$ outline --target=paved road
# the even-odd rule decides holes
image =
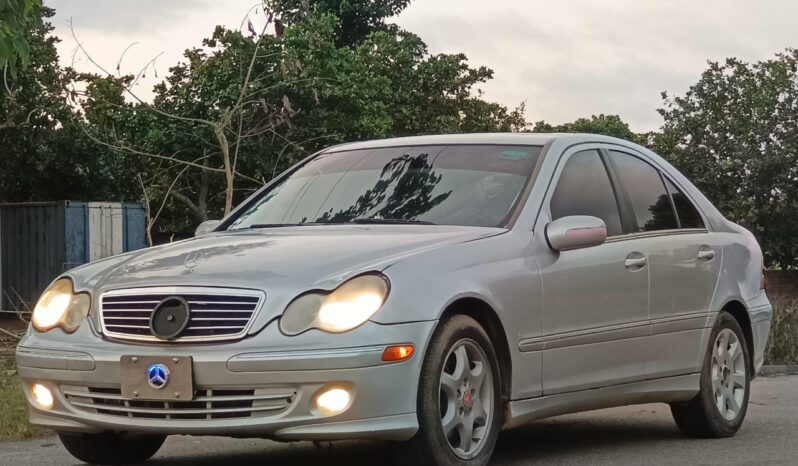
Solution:
[[[503,433],[494,456],[493,465],[517,465],[538,464],[571,465],[593,464],[618,466],[651,464],[662,465],[777,465],[798,464],[798,376],[759,378],[753,384],[751,403],[745,424],[735,438],[718,440],[690,440],[682,437],[672,421],[667,406],[654,404],[603,410],[540,421],[526,427]],[[310,443],[283,444],[270,441],[178,436],[170,438],[156,457],[147,464],[169,466],[202,466],[224,463],[238,466],[271,464],[276,465],[387,465],[385,444],[366,442],[344,442],[318,448]],[[72,465],[78,463],[68,455],[54,437],[30,441],[0,444],[0,465]]]

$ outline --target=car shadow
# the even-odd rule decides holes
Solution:
[[[526,426],[504,432],[500,436],[491,464],[503,465],[566,463],[575,456],[610,451],[614,448],[665,442],[682,442],[684,438],[669,417],[644,412],[617,416],[574,415],[538,421]],[[200,466],[226,464],[241,466],[269,464],[286,465],[337,465],[368,466],[393,464],[390,455],[398,448],[401,456],[401,447],[383,442],[353,441],[314,444],[310,442],[280,443],[264,440],[230,441],[243,443],[241,447],[223,440],[217,440],[207,443],[199,439],[195,449],[185,444],[193,437],[182,437],[178,444],[166,445],[163,452],[146,464],[169,466]]]
[[[568,417],[534,422],[530,425],[504,432],[500,437],[491,463],[505,465],[528,464],[532,461],[542,464],[555,463],[569,463],[569,458],[590,452],[610,451],[621,446],[628,447],[638,444],[642,447],[648,444],[666,442],[682,442],[686,439],[670,419],[659,419],[655,420],[632,417],[603,420],[588,418],[569,419]]]

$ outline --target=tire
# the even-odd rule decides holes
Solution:
[[[501,379],[496,355],[490,340],[483,328],[473,319],[464,315],[456,315],[438,325],[424,358],[419,384],[417,405],[419,430],[413,439],[397,448],[394,457],[397,464],[448,466],[460,465],[471,466],[482,466],[487,464],[494,449],[503,419],[501,396]],[[461,439],[461,432],[467,435],[470,424],[472,442]],[[445,434],[444,420],[448,428]],[[460,366],[467,369],[460,372]]]
[[[92,464],[117,465],[142,463],[155,455],[165,441],[166,435],[140,435],[118,434],[111,432],[97,434],[86,434],[58,433],[60,440],[69,453],[76,458],[86,463]]]
[[[726,312],[720,312],[710,337],[710,344],[704,359],[700,382],[700,390],[694,399],[686,403],[671,403],[671,412],[678,427],[687,437],[700,438],[721,438],[733,436],[740,428],[745,418],[750,391],[751,368],[749,362],[749,351],[742,329],[734,317]]]

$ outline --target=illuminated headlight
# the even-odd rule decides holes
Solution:
[[[75,294],[71,280],[67,278],[62,278],[53,283],[43,294],[37,303],[32,315],[31,321],[35,329],[40,332],[45,332],[58,327],[69,333],[76,331],[89,311],[91,300],[89,295],[85,293]]]
[[[382,275],[369,274],[356,277],[348,281],[329,293],[313,292],[302,295],[293,301],[284,312],[280,322],[281,331],[288,335],[295,335],[312,328],[317,328],[327,332],[338,333],[349,331],[361,325],[374,315],[382,306],[387,296],[389,289],[388,279]]]

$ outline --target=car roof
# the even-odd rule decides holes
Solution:
[[[323,151],[326,153],[377,148],[410,146],[458,144],[489,144],[512,145],[536,145],[543,146],[555,140],[565,140],[570,143],[591,142],[601,142],[629,144],[631,142],[616,138],[593,134],[573,133],[473,133],[469,134],[455,134],[402,137],[347,143],[331,147]]]

